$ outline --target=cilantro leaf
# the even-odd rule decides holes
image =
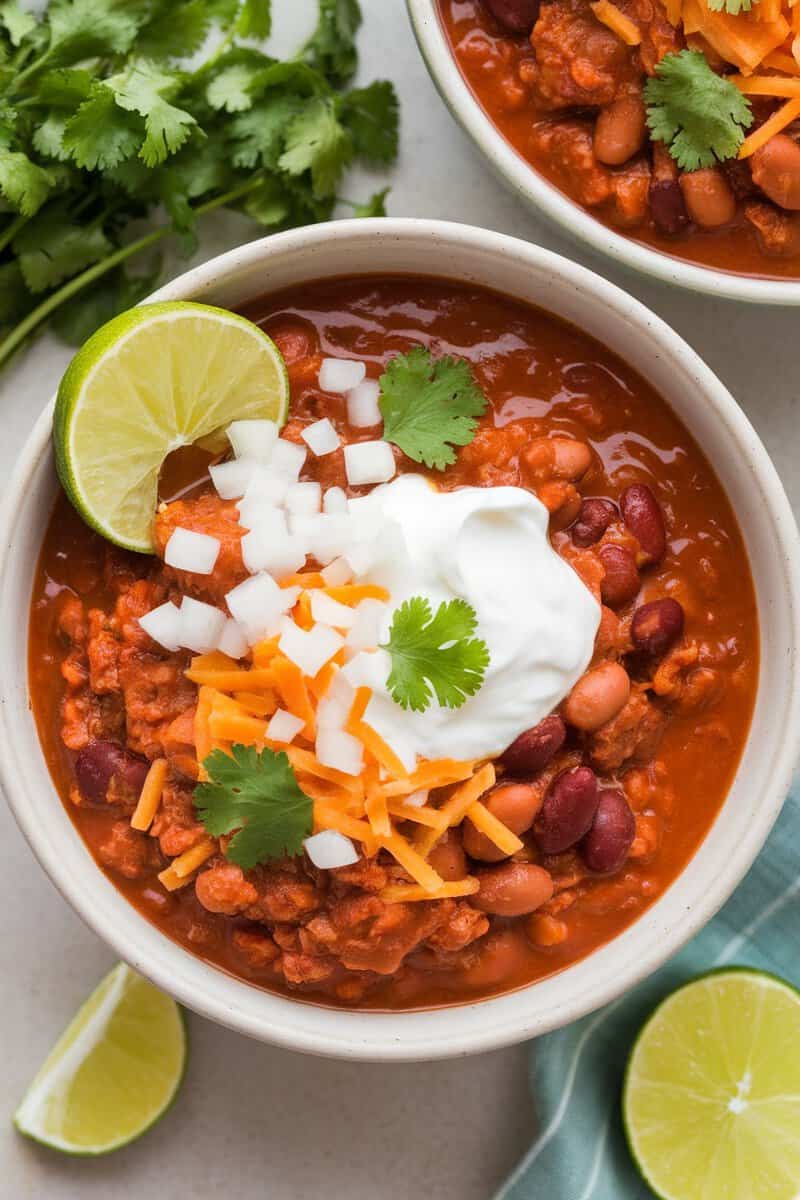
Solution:
[[[465,360],[446,357],[435,360],[426,348],[417,345],[409,353],[392,358],[380,380],[381,393],[379,403],[384,422],[384,438],[398,446],[408,457],[440,471],[456,461],[454,446],[468,445],[475,436],[478,418],[484,413],[488,402],[476,384],[471,368]]]
[[[164,69],[147,60],[133,61],[124,76],[111,78],[108,82],[114,93],[117,104],[123,109],[137,113],[145,119],[146,137],[138,153],[147,167],[155,167],[181,147],[198,124],[193,114],[171,104],[170,100],[180,88],[183,79],[178,73]]]
[[[318,97],[306,104],[288,126],[285,139],[286,148],[279,161],[279,166],[291,175],[298,175],[310,169],[314,195],[319,199],[334,194],[344,168],[352,158],[353,148],[349,135],[337,118],[333,103],[328,99]]]
[[[320,0],[318,25],[303,50],[305,61],[338,84],[346,83],[357,70],[358,58],[355,40],[362,18],[358,0]]]
[[[0,148],[0,192],[15,211],[25,216],[33,216],[45,201],[53,186],[53,177],[48,171],[35,163],[23,152]]]
[[[239,36],[247,38],[268,38],[271,32],[271,0],[244,0],[237,22],[236,31]]]
[[[62,138],[63,149],[80,168],[110,170],[137,153],[144,137],[144,123],[138,115],[119,107],[114,93],[105,83],[96,83],[73,117],[66,124]]]
[[[301,109],[302,100],[295,95],[277,93],[268,96],[248,111],[237,115],[231,124],[231,133],[234,145],[233,160],[237,167],[251,169],[259,163],[273,169],[277,164],[283,149],[286,131],[290,123]]]
[[[220,750],[213,751],[202,763],[210,779],[196,787],[194,799],[199,818],[210,835],[218,837],[237,830],[227,847],[226,857],[244,869],[250,869],[259,863],[301,853],[303,841],[312,831],[313,802],[301,790],[285,753],[265,748],[259,754],[255,747],[233,744],[230,756]]]
[[[677,53],[669,53],[656,65],[656,74],[647,81],[644,91],[647,108],[647,122],[653,138],[665,143],[681,169],[691,171],[712,166],[717,162],[735,157],[744,139],[744,129],[749,127],[753,119],[749,101],[734,84],[713,72],[701,51],[685,49]]]
[[[50,44],[48,57],[52,66],[54,60],[77,59],[106,54],[123,54],[129,51],[145,18],[144,10],[126,0],[53,0],[48,9],[50,32]]]
[[[433,691],[441,707],[458,708],[481,688],[490,660],[489,650],[482,639],[473,636],[477,627],[476,611],[462,598],[441,603],[434,616],[426,597],[415,596],[403,603],[395,612],[385,648],[390,653],[392,665],[387,684],[394,700],[405,709],[424,711],[430,706]]]
[[[365,88],[352,90],[342,98],[340,106],[340,120],[351,135],[356,152],[368,162],[379,164],[391,162],[397,154],[398,145],[399,105],[391,82],[380,80]]]
[[[375,193],[364,203],[354,205],[354,216],[358,218],[383,217],[387,215],[386,211],[385,200],[391,189],[387,187]]]
[[[44,291],[86,267],[98,261],[111,251],[111,245],[101,228],[74,225],[64,209],[58,206],[48,205],[16,236],[13,245],[28,289],[33,293]]]
[[[264,63],[249,63],[240,61],[232,63],[218,72],[208,86],[205,97],[213,109],[222,109],[231,113],[248,110],[253,105],[253,90],[263,69]]]
[[[22,41],[37,25],[36,17],[31,13],[22,9],[18,0],[6,0],[0,6],[0,25],[7,30],[10,41],[14,47],[18,47]]]
[[[188,0],[180,4],[170,4],[143,27],[136,41],[136,55],[143,58],[184,58],[194,53],[202,46],[214,16],[206,0]]]

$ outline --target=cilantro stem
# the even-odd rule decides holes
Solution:
[[[30,218],[24,215],[20,214],[4,229],[0,233],[0,252],[5,249],[16,236],[19,231],[27,224]]]
[[[60,306],[79,292],[130,258],[153,245],[173,231],[172,224],[158,227],[135,241],[128,244],[73,278],[50,295],[24,318],[0,344],[0,365],[4,364],[35,329],[53,314]],[[243,184],[194,207],[195,215],[200,216],[231,203],[256,189],[262,182],[262,176],[258,174]]]

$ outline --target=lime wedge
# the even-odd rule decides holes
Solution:
[[[162,1116],[171,1103],[181,1083],[186,1059],[186,1034],[178,1004],[124,964],[119,964],[105,977],[64,1031],[30,1086],[15,1115],[14,1122],[20,1132],[52,1148],[76,1155],[101,1155],[125,1145],[141,1135]]]
[[[734,968],[711,972],[681,988],[665,1000],[646,1023],[635,1044],[628,1064],[623,1100],[623,1115],[630,1149],[643,1177],[655,1193],[666,1200],[796,1200],[800,1189],[800,994],[784,981],[754,970]]]
[[[276,346],[257,326],[231,312],[197,303],[173,302],[141,306],[123,313],[98,330],[75,355],[61,382],[54,417],[54,444],[58,474],[68,496],[86,522],[113,543],[135,551],[152,552],[152,528],[160,467],[171,450],[202,440],[224,446],[224,428],[237,419],[271,419],[281,425],[286,421],[289,391],[286,367]]]

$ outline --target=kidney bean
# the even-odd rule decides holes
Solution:
[[[591,826],[597,805],[597,778],[589,767],[581,766],[561,773],[554,779],[547,792],[534,828],[535,835],[540,849],[547,854],[561,853],[576,844],[587,832]]]
[[[534,479],[541,480],[557,479],[574,482],[583,476],[591,464],[592,454],[588,445],[576,439],[564,437],[541,437],[531,440],[522,453],[523,464]]]
[[[663,598],[642,605],[634,611],[631,626],[631,638],[636,648],[644,653],[655,656],[661,656],[683,632],[684,624],[684,612],[680,603],[672,598]]]
[[[617,98],[600,110],[595,126],[593,141],[594,154],[597,160],[607,165],[618,166],[623,164],[639,151],[644,141],[646,132],[646,111],[641,95],[630,95]]]
[[[605,570],[605,575],[601,583],[601,594],[603,602],[611,607],[620,607],[632,599],[639,592],[640,582],[636,561],[631,551],[625,547],[612,544],[607,544],[600,547],[597,554]]]
[[[482,0],[485,7],[503,28],[512,32],[521,33],[530,33],[539,15],[539,0]]]
[[[627,857],[634,840],[636,829],[636,820],[622,792],[616,788],[605,788],[600,790],[597,808],[591,828],[582,840],[579,849],[584,861],[590,870],[600,873],[611,873],[620,869]]]
[[[467,873],[467,860],[458,831],[451,828],[430,851],[428,858],[430,864],[446,882],[454,881],[463,879]]]
[[[648,196],[651,215],[655,225],[660,232],[669,235],[677,235],[688,225],[689,217],[678,179],[653,179],[650,183]]]
[[[722,172],[716,168],[711,167],[680,175],[680,185],[689,215],[694,222],[703,228],[716,228],[729,223],[734,219],[736,212],[736,200],[734,194]]]
[[[617,507],[610,500],[599,498],[589,498],[582,501],[577,519],[570,532],[573,541],[577,546],[585,548],[599,541],[611,523],[615,520],[618,515]]]
[[[584,674],[574,686],[563,706],[564,717],[569,725],[586,732],[593,732],[609,722],[621,711],[630,696],[630,680],[624,668],[615,662],[604,662]]]
[[[509,862],[480,872],[478,876],[480,883],[479,891],[471,897],[471,903],[482,911],[506,917],[520,916],[533,912],[553,896],[553,881],[548,872],[541,867],[533,864]]]
[[[566,727],[561,717],[556,714],[550,714],[534,727],[522,733],[503,753],[500,760],[510,774],[517,776],[526,775],[534,775],[544,769],[562,746],[566,737]]]
[[[751,156],[752,179],[774,203],[785,209],[792,210],[800,210],[800,145],[791,137],[784,133],[778,133]]]
[[[90,743],[78,754],[75,765],[77,783],[83,798],[92,803],[102,804],[107,801],[108,788],[115,777],[132,798],[138,797],[149,769],[149,762],[127,751],[114,742],[106,740],[97,740]]]
[[[520,835],[530,828],[541,807],[540,790],[529,784],[511,783],[498,786],[483,802],[491,813],[515,834]],[[467,818],[462,825],[464,849],[472,858],[486,862],[498,862],[508,856],[474,826]]]
[[[638,541],[642,552],[650,564],[660,561],[666,551],[666,530],[662,509],[649,487],[643,484],[634,484],[625,489],[620,499],[620,505],[625,525]]]

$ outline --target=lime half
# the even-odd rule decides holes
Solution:
[[[659,1006],[639,1035],[628,1064],[623,1101],[625,1127],[632,1155],[649,1186],[664,1200],[794,1200],[800,1193],[800,994],[788,984],[772,976],[749,969],[725,969],[702,976],[675,992]]]
[[[122,963],[105,977],[65,1030],[31,1084],[14,1117],[15,1126],[22,1133],[54,1149],[77,1155],[98,1155],[122,1147],[142,1134],[165,1113],[181,1084],[186,1058],[186,1039],[184,1023],[177,1003]]]
[[[96,332],[76,354],[62,379],[54,412],[54,444],[59,477],[68,496],[86,522],[112,542],[135,551],[152,552],[152,522],[156,504],[159,471],[167,454],[178,448],[220,434],[235,419],[270,419],[281,425],[286,421],[289,389],[285,364],[274,342],[250,321],[224,310],[196,303],[173,302],[140,306],[118,316]]]

